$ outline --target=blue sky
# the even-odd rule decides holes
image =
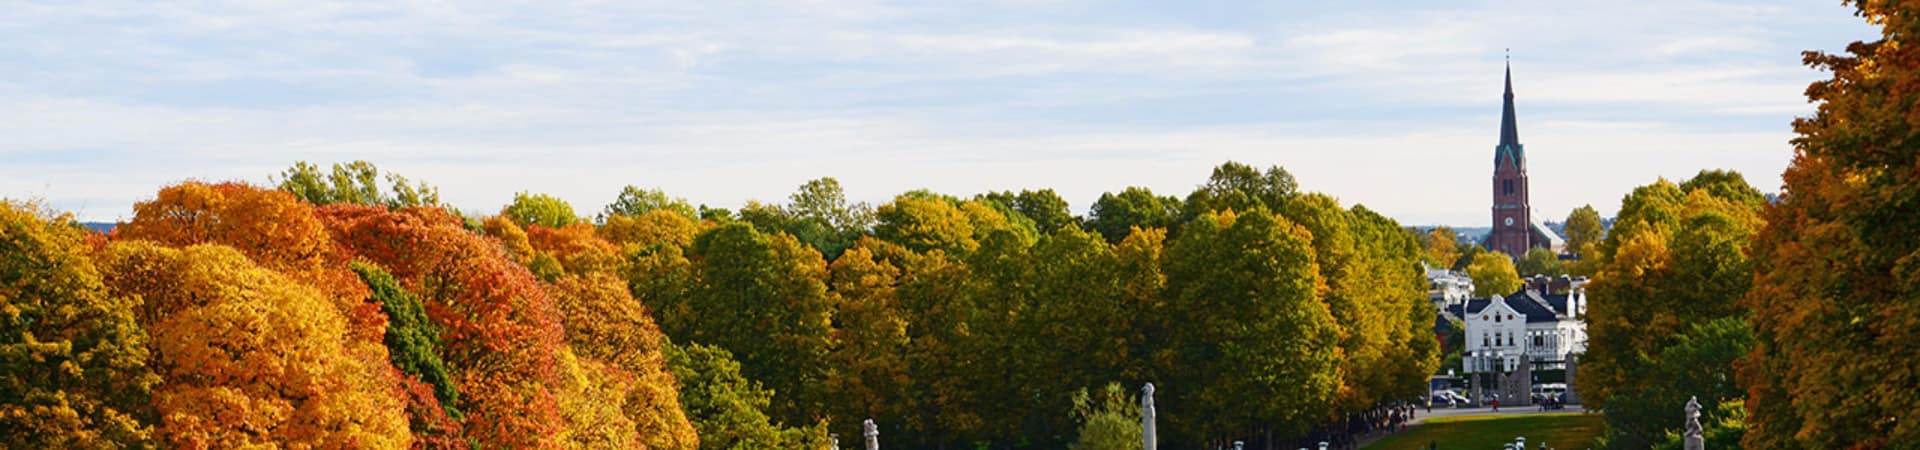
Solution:
[[[749,200],[778,203],[808,178],[837,177],[854,200],[880,203],[916,187],[965,196],[990,190],[1056,188],[1080,214],[1101,193],[1136,185],[1183,197],[1223,160],[1287,167],[1307,188],[1368,206],[1409,224],[1487,225],[1492,149],[1497,140],[1503,49],[1511,48],[1521,140],[1527,146],[1535,214],[1554,220],[1587,203],[1610,216],[1627,190],[1662,177],[1679,180],[1705,168],[1739,169],[1764,191],[1776,191],[1790,155],[1791,119],[1812,112],[1801,93],[1820,74],[1799,64],[1802,49],[1836,50],[1877,33],[1836,1],[1276,2],[1095,2],[1064,0],[911,3],[815,0],[770,2],[196,2],[189,6],[142,2],[0,2],[0,173],[0,197],[37,199],[87,220],[124,220],[160,187],[187,179],[256,181],[302,160],[324,164],[360,159],[441,187],[444,199],[463,209],[493,213],[519,190],[551,193],[589,214],[609,202],[624,184],[659,188],[697,203],[733,208]]]

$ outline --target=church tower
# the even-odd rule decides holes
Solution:
[[[1518,139],[1510,63],[1506,71],[1506,77],[1500,139],[1494,158],[1492,217],[1492,230],[1485,243],[1489,250],[1498,251],[1516,259],[1524,256],[1529,249],[1545,242],[1534,242],[1532,230],[1525,155],[1523,146]]]

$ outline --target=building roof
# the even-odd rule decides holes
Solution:
[[[1514,103],[1514,97],[1511,78],[1511,69],[1509,64],[1506,71],[1505,89],[1503,97],[1503,105],[1500,140],[1496,150],[1495,166],[1499,166],[1503,160],[1509,160],[1517,166],[1524,160],[1524,150],[1518,139],[1517,128],[1517,121]]]
[[[1534,291],[1524,291],[1505,297],[1505,304],[1527,317],[1526,323],[1553,322],[1569,315],[1569,294],[1540,294]],[[1478,314],[1492,303],[1490,298],[1468,300],[1465,305],[1466,314],[1462,314],[1462,305],[1458,304],[1447,305],[1448,312],[1464,319],[1469,314]]]

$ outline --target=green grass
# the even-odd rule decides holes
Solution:
[[[1364,448],[1368,450],[1410,450],[1427,448],[1430,442],[1437,443],[1440,449],[1498,450],[1518,436],[1526,436],[1528,448],[1538,449],[1543,439],[1550,448],[1561,450],[1588,449],[1603,429],[1603,418],[1600,414],[1559,413],[1555,414],[1490,415],[1435,418],[1400,434],[1381,439]]]

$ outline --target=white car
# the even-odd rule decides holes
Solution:
[[[1455,407],[1464,406],[1469,403],[1468,399],[1464,396],[1452,391],[1446,391],[1432,391],[1430,398],[1432,406],[1444,406]]]

